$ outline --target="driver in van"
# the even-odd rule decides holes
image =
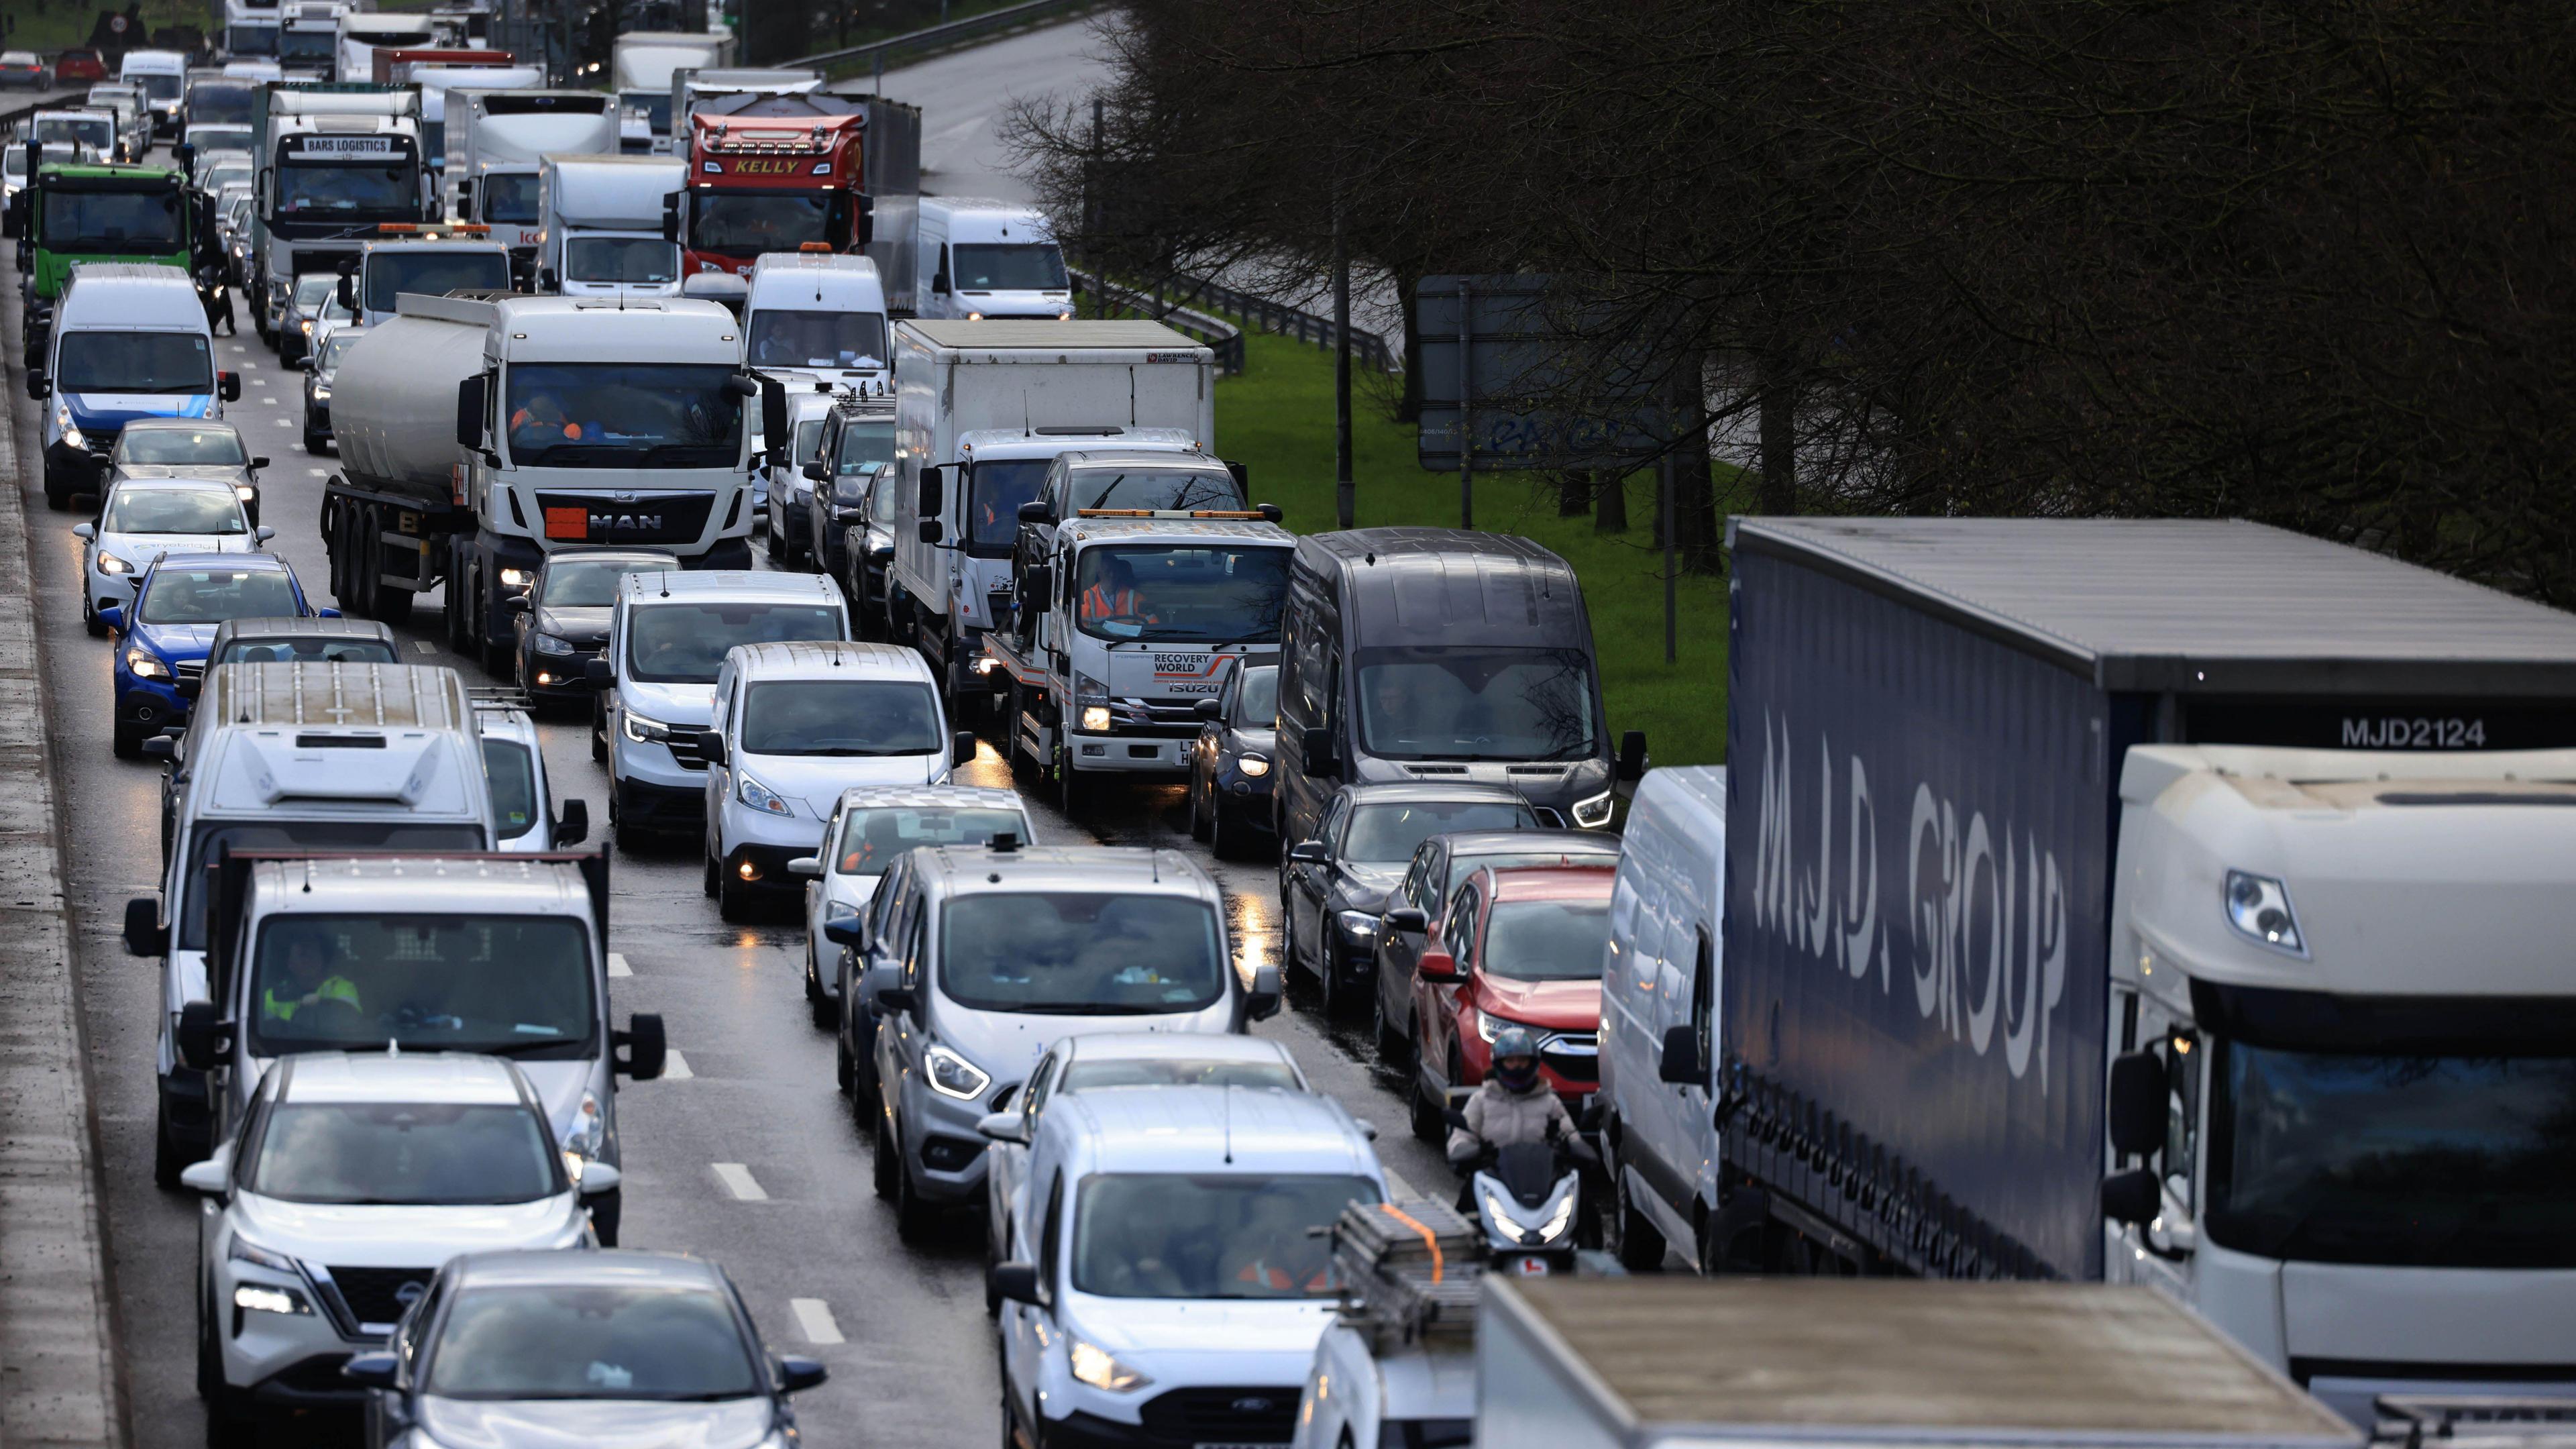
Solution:
[[[329,950],[315,932],[298,929],[286,943],[284,961],[286,980],[282,985],[274,984],[262,991],[261,1012],[264,1020],[291,1021],[300,1009],[330,1001],[344,1002],[350,1007],[363,1009],[356,985],[332,967]]]

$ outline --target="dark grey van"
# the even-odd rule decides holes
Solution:
[[[1574,572],[1564,560],[1524,537],[1406,526],[1307,535],[1297,543],[1283,628],[1275,797],[1282,842],[1307,840],[1339,783],[1413,780],[1510,785],[1557,823],[1598,829],[1611,822],[1613,777],[1631,778],[1644,767],[1645,737],[1630,731],[1614,759],[1604,718],[1592,632]]]

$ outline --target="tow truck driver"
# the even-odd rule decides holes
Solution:
[[[1081,593],[1079,604],[1081,618],[1084,623],[1098,623],[1118,619],[1128,619],[1150,624],[1161,622],[1155,616],[1141,610],[1132,565],[1125,559],[1113,555],[1106,560],[1101,575]]]

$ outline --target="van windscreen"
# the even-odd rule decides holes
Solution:
[[[639,681],[654,683],[712,683],[728,649],[736,645],[801,640],[839,640],[849,637],[840,612],[828,605],[709,602],[659,603],[631,608],[628,617],[628,659],[623,673]]]
[[[260,928],[242,1012],[251,1053],[264,1056],[296,1051],[381,1050],[390,1040],[407,1048],[563,1058],[579,1058],[596,1035],[593,973],[586,922],[574,917],[444,914],[402,915],[372,912],[361,915],[286,914],[270,917]]]
[[[180,876],[183,900],[177,913],[174,949],[203,950],[207,945],[205,870],[226,847],[238,850],[373,850],[474,851],[488,848],[489,843],[480,827],[461,823],[422,824],[377,821],[292,821],[215,823],[199,826],[187,871]]]
[[[1379,758],[1460,761],[1574,760],[1596,755],[1599,741],[1592,659],[1579,649],[1420,647],[1366,649],[1359,653],[1357,713],[1366,752]]]
[[[944,912],[938,970],[941,991],[962,1006],[988,1011],[1074,1015],[1121,1015],[1196,1011],[1214,1004],[1224,995],[1226,971],[1213,910],[1203,901],[1183,896],[1106,894],[1091,892],[1000,892],[974,894],[951,901]]]

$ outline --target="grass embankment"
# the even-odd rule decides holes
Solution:
[[[1478,476],[1474,511],[1478,527],[1524,535],[1564,557],[1578,572],[1596,636],[1610,730],[1644,729],[1658,765],[1717,763],[1724,753],[1726,594],[1722,578],[1684,574],[1677,592],[1677,663],[1664,664],[1662,555],[1652,547],[1653,477],[1643,473],[1627,480],[1632,528],[1623,534],[1599,535],[1590,516],[1560,517],[1548,474],[1505,472]],[[1331,354],[1275,335],[1248,334],[1245,374],[1218,382],[1218,452],[1249,467],[1254,498],[1282,505],[1292,531],[1320,531],[1335,527],[1333,363]],[[1353,455],[1358,524],[1455,526],[1460,517],[1456,474],[1426,472],[1417,463],[1415,428],[1389,420],[1381,379],[1355,372]]]

